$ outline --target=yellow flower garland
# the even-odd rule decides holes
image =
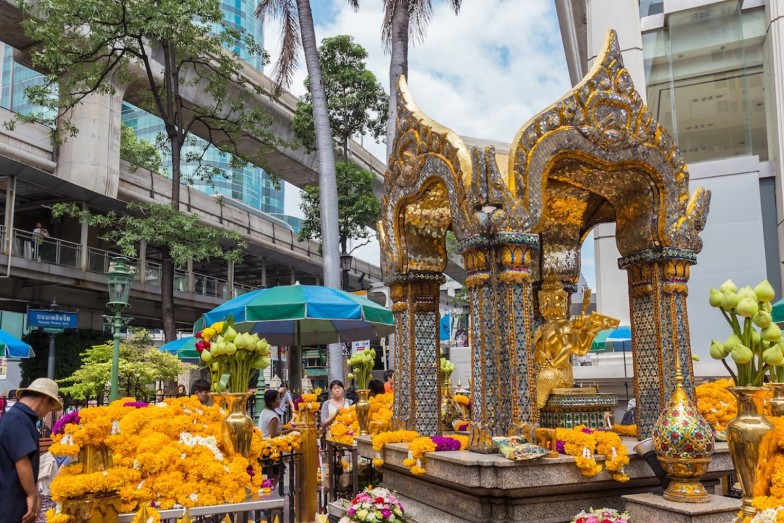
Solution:
[[[597,453],[605,455],[606,459],[604,464],[607,469],[613,473],[613,479],[620,482],[625,482],[629,480],[629,476],[625,472],[624,468],[629,462],[628,451],[621,441],[620,436],[614,432],[605,432],[597,431],[592,434],[597,442],[596,449]]]
[[[413,439],[409,444],[409,453],[411,457],[407,460],[404,460],[404,465],[409,466],[412,474],[417,475],[423,475],[425,471],[423,463],[424,455],[428,452],[434,452],[436,449],[436,445],[431,438],[426,436]],[[413,463],[409,460],[413,459]],[[409,465],[405,465],[408,461]]]
[[[394,431],[384,432],[371,436],[372,446],[376,454],[373,460],[373,466],[380,466],[384,464],[383,458],[381,454],[385,445],[388,443],[409,442],[420,436],[416,431],[399,430],[401,431]]]
[[[467,406],[469,405],[470,401],[468,397],[460,394],[458,394],[453,396],[453,400],[457,403],[462,405]]]
[[[336,418],[330,426],[330,439],[335,442],[347,445],[354,445],[356,436],[359,435],[360,430],[356,414],[355,404],[349,407],[341,410]],[[382,432],[387,429],[393,416],[392,406],[393,398],[393,394],[379,394],[369,399],[370,404],[369,415],[369,423],[372,434],[374,426]]]
[[[715,429],[722,432],[726,430],[727,424],[735,418],[737,414],[737,402],[735,398],[727,388],[734,385],[733,380],[728,378],[701,384],[695,388],[695,393],[697,401],[697,406],[700,413]]]
[[[637,425],[623,425],[613,424],[612,427],[612,431],[623,437],[637,437]]]
[[[757,485],[769,485],[769,495],[763,497],[762,492],[754,492],[755,496],[752,501],[754,507],[761,512],[767,509],[777,509],[784,506],[784,417],[767,417],[773,424],[776,444],[779,448],[779,452],[773,459],[769,460],[765,468],[758,473],[758,478]],[[784,511],[780,511],[776,521],[781,521],[784,517]],[[752,518],[746,517],[744,523],[750,522]]]
[[[566,454],[574,456],[577,465],[583,476],[592,477],[602,471],[602,465],[596,463],[595,452],[605,455],[606,459],[605,463],[609,471],[613,472],[613,479],[622,482],[628,481],[629,477],[624,473],[624,466],[629,463],[627,452],[618,435],[612,432],[595,431],[589,434],[582,431],[586,427],[581,425],[571,429],[560,428],[556,429],[556,438],[565,442],[564,449]]]

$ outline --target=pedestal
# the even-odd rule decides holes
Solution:
[[[671,523],[730,523],[734,521],[741,506],[741,500],[737,499],[713,495],[708,503],[681,503],[665,500],[660,493],[627,494],[621,497],[626,504],[626,509],[632,522],[655,521]]]

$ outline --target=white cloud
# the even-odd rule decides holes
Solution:
[[[445,2],[434,1],[434,13],[424,41],[409,48],[409,87],[417,104],[424,113],[460,135],[509,142],[528,120],[564,95],[571,87],[553,3],[549,0],[484,0],[463,3],[460,13],[456,17]],[[359,12],[352,11],[344,0],[332,0],[335,17],[316,26],[316,40],[340,34],[349,34],[368,51],[368,67],[387,88],[389,57],[383,50],[381,40],[382,1],[362,2]],[[265,27],[265,39],[273,61],[278,57],[279,24],[269,20]],[[296,96],[304,93],[303,81],[307,74],[303,58],[290,89]],[[385,160],[385,146],[373,143],[372,139],[364,139],[365,147],[381,159]],[[378,263],[378,247],[362,248],[360,256]],[[593,258],[582,260],[588,281],[593,282]],[[591,244],[583,251],[590,256]]]

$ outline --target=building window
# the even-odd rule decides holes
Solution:
[[[763,42],[765,27],[763,9],[741,11],[740,1],[733,0],[669,14],[667,28],[643,34],[648,106],[659,122],[672,133],[688,163],[738,156],[758,155],[763,162],[768,159],[765,108]]]

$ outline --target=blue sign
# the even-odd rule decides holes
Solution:
[[[28,326],[32,327],[67,328],[71,328],[76,329],[78,325],[78,313],[64,312],[49,310],[28,310]]]

